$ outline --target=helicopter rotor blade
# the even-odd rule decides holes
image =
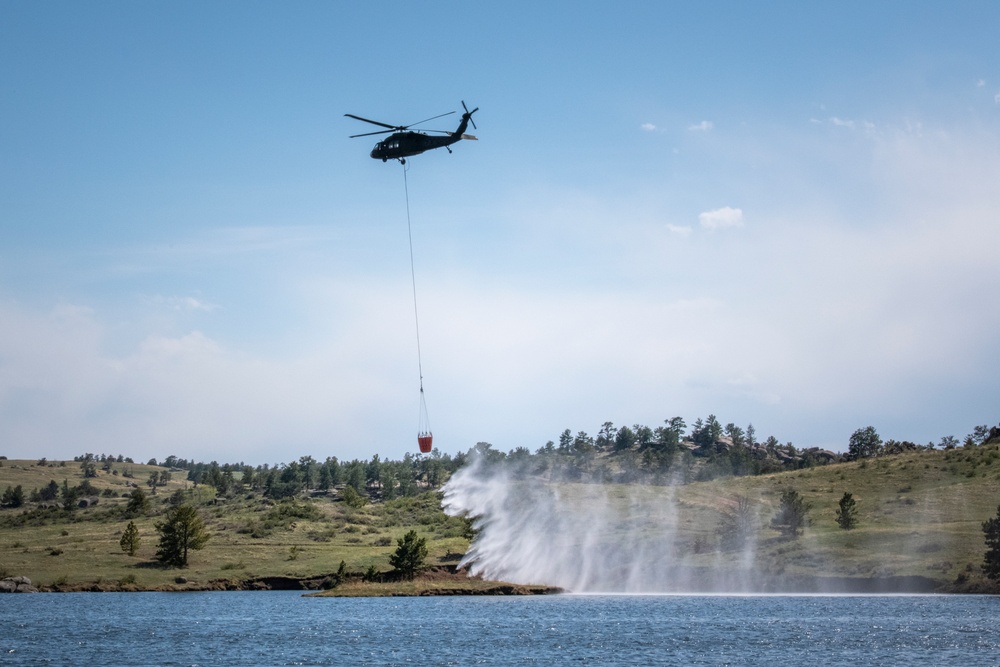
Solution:
[[[440,118],[444,116],[450,115],[456,112],[453,111],[445,113],[410,124],[401,128],[395,128],[398,129],[402,129],[404,130],[410,127],[417,126],[435,119]]]
[[[389,130],[405,130],[407,126],[395,126],[381,122],[372,120],[365,118],[352,114],[344,114],[345,116],[382,127],[389,128]],[[364,136],[362,135],[354,135],[357,136]]]
[[[472,117],[475,112],[479,110],[478,106],[470,112],[467,107],[463,99],[462,104],[465,111],[469,118],[469,120],[475,129],[478,129]]]
[[[384,134],[388,134],[391,132],[395,131],[396,127],[392,129],[372,132],[354,135],[350,135],[349,138],[354,138],[368,136]]]

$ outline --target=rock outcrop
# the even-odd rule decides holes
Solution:
[[[8,577],[0,580],[0,593],[25,593],[38,592],[38,589],[33,586],[30,579],[22,576],[16,577]]]

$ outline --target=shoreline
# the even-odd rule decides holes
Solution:
[[[905,576],[870,578],[828,577],[793,577],[778,579],[762,579],[753,586],[727,586],[719,584],[691,589],[632,591],[601,590],[578,593],[558,587],[539,584],[531,585],[485,580],[448,568],[432,568],[411,580],[402,580],[387,576],[378,581],[365,581],[360,575],[350,574],[336,582],[331,575],[300,578],[288,576],[266,576],[243,579],[214,579],[206,581],[190,580],[181,575],[169,584],[145,587],[108,581],[84,582],[33,587],[29,581],[10,593],[136,592],[301,591],[304,597],[414,597],[437,596],[505,596],[577,594],[584,595],[732,595],[736,596],[775,595],[1000,595],[1000,586],[962,586],[918,576]]]

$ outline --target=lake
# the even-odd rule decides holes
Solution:
[[[11,594],[0,596],[0,664],[7,665],[339,665],[759,665],[820,665],[824,667],[869,665],[1000,666],[1000,596],[580,596],[373,598],[303,598],[298,592],[205,592],[201,593],[109,593]]]

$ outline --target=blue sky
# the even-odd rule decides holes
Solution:
[[[344,117],[345,112],[400,124],[475,105],[479,140],[414,157],[408,171],[424,380],[436,446],[451,454],[485,440],[502,449],[540,446],[566,428],[596,433],[602,423],[658,425],[676,414],[690,421],[710,415],[798,445],[845,449],[851,432],[870,423],[885,437],[925,442],[997,422],[1000,272],[994,267],[1000,214],[1000,8],[994,2],[751,3],[427,3],[416,11],[406,3],[103,2],[8,2],[0,6],[0,454],[65,458],[85,452],[259,463],[314,457],[399,457],[417,447],[418,379],[402,167],[367,157],[376,138],[347,136],[375,129]],[[458,114],[427,125],[451,130]]]

